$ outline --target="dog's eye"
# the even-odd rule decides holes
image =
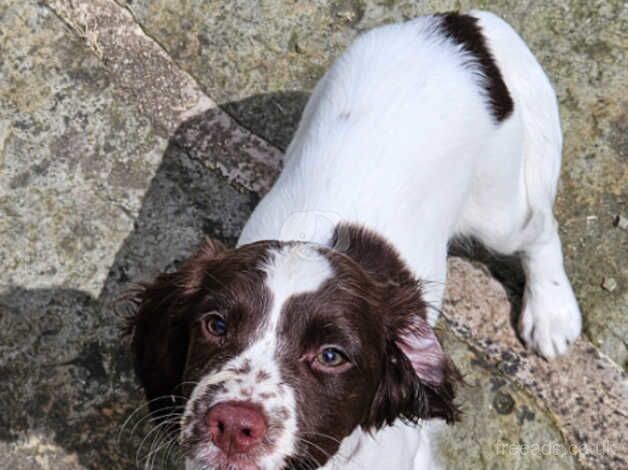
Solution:
[[[317,354],[316,359],[317,362],[324,367],[331,368],[339,367],[347,362],[347,359],[344,353],[339,349],[335,347],[326,347]]]
[[[227,332],[227,322],[220,314],[216,313],[212,313],[203,318],[203,329],[205,334],[210,336],[219,337],[224,336]]]

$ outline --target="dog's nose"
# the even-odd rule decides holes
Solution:
[[[245,453],[262,441],[266,433],[267,427],[264,417],[260,409],[254,405],[242,402],[227,402],[217,404],[210,409],[207,416],[211,438],[212,442],[227,455]]]

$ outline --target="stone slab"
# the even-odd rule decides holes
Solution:
[[[248,84],[239,96],[240,85],[209,88],[213,75],[233,72],[228,43],[239,28],[257,36],[241,36],[241,65],[256,59],[255,43],[266,42],[267,26],[246,10],[246,2],[233,2],[240,10],[220,2],[186,2],[177,6],[135,0],[128,10],[109,0],[50,0],[51,10],[36,2],[5,2],[0,8],[3,51],[0,67],[0,111],[0,252],[10,262],[0,275],[0,405],[0,451],[5,459],[4,468],[132,468],[160,444],[139,407],[143,403],[131,374],[126,347],[117,334],[121,319],[112,315],[112,301],[131,280],[147,279],[162,269],[174,269],[205,233],[233,243],[250,211],[276,174],[281,154],[263,140],[285,146],[310,86],[331,59],[361,28],[426,11],[426,2],[298,2],[293,11],[278,1],[261,5],[261,18],[275,26],[282,41],[288,31],[293,38],[287,50],[309,55],[308,47],[319,47],[320,58],[274,57],[274,38],[263,55],[279,62],[268,70],[250,72],[255,79],[239,82],[244,69],[234,69],[233,82]],[[451,468],[621,468],[626,459],[622,436],[626,415],[626,379],[612,361],[582,340],[570,356],[550,365],[524,352],[510,328],[512,306],[504,289],[482,268],[453,258],[450,262],[450,284],[443,326],[445,344],[469,382],[459,395],[466,417],[461,425],[446,430],[441,447]],[[176,36],[183,44],[211,5],[211,14],[224,10],[212,40],[224,46],[223,63],[208,59],[202,67],[202,49],[178,53]],[[508,19],[522,27],[548,56],[541,58],[553,67],[557,47],[546,39],[537,4],[495,3]],[[612,17],[610,27],[601,29],[595,17],[590,28],[611,45],[617,42],[615,31],[624,13],[601,8],[600,17]],[[186,15],[186,23],[172,34],[167,27],[152,29],[151,16],[163,13],[173,21]],[[615,93],[619,72],[611,63],[606,93]],[[609,269],[619,284],[613,294],[622,296],[624,277]],[[594,138],[606,141],[608,117],[601,116],[603,132]],[[307,33],[291,35],[290,18]],[[585,16],[591,12],[584,7],[565,14]],[[608,244],[605,230],[591,236]],[[585,101],[584,83],[573,86]],[[621,358],[621,349],[611,347],[614,359]],[[567,9],[575,1],[547,7]],[[559,43],[572,47],[570,33]],[[575,112],[568,118],[577,123],[584,119]],[[309,36],[320,20],[325,27]],[[614,156],[604,147],[601,159]],[[264,136],[261,140],[239,123]],[[229,29],[229,20],[240,26]],[[574,74],[589,73],[581,67]]]

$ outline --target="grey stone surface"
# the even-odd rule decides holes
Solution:
[[[459,388],[458,395],[464,415],[462,422],[446,428],[442,433],[439,448],[448,468],[463,470],[490,469],[574,469],[579,467],[575,452],[564,438],[552,417],[540,410],[537,402],[523,390],[504,376],[496,372],[494,367],[486,362],[482,353],[475,351],[448,330],[440,339],[463,375],[465,384]]]
[[[142,115],[148,118],[157,133],[166,137],[172,136],[185,122],[186,133],[193,142],[184,143],[186,150],[193,146],[203,155],[205,165],[226,177],[229,181],[258,192],[268,187],[274,178],[273,168],[279,166],[280,152],[255,135],[240,127],[224,113],[220,113],[213,100],[206,95],[191,76],[179,68],[160,46],[145,35],[130,13],[111,0],[94,0],[90,2],[67,0],[49,0],[48,4],[85,42],[102,63],[121,96],[135,104]],[[202,140],[212,140],[212,149],[203,148]],[[181,144],[186,139],[178,139]]]
[[[517,305],[509,301],[510,293],[481,262],[470,263],[457,257],[451,257],[448,266],[449,280],[443,309],[444,321],[450,331],[477,356],[475,364],[493,372],[493,379],[500,377],[532,397],[537,405],[528,405],[538,420],[549,419],[560,431],[569,454],[580,464],[592,468],[623,468],[628,460],[628,451],[624,445],[628,418],[628,389],[625,373],[606,356],[584,339],[577,340],[566,355],[549,362],[526,351],[516,336],[511,326]],[[533,446],[540,443],[541,450],[525,452],[528,445],[508,447],[515,453],[523,454],[524,460],[512,467],[535,468],[533,459],[543,455],[547,457],[566,457],[564,449],[557,447],[555,452],[542,446],[550,442],[543,434],[552,430],[548,426],[534,436]],[[491,451],[497,441],[488,437],[490,445],[480,451]],[[495,422],[483,423],[482,429],[490,429]],[[458,353],[458,347],[453,347],[448,350]],[[471,419],[475,419],[475,413],[471,413]],[[502,273],[495,273],[500,278]]]
[[[149,278],[161,269],[174,269],[206,233],[232,243],[251,210],[276,173],[280,153],[254,134],[282,148],[287,144],[308,92],[330,61],[361,29],[437,9],[469,6],[468,2],[358,1],[240,1],[52,0],[5,0],[0,9],[0,287],[0,468],[136,468],[160,442],[148,422],[119,330],[123,320],[113,312],[112,302],[129,282]],[[626,378],[614,363],[585,340],[577,342],[570,356],[549,364],[525,352],[509,328],[517,309],[520,273],[486,260],[491,270],[455,258],[450,261],[450,283],[442,326],[445,345],[466,377],[459,397],[465,413],[463,423],[446,429],[440,446],[450,468],[621,468],[626,466],[625,434],[627,414]],[[587,317],[588,335],[618,363],[626,360],[626,232],[612,225],[615,214],[626,213],[625,118],[625,10],[619,2],[517,2],[502,0],[489,5],[521,31],[557,83],[566,130],[565,168],[558,206],[569,269]],[[613,293],[602,290],[602,278],[612,276],[619,283]],[[235,122],[214,106],[216,102],[235,117]],[[508,285],[506,292],[492,274]]]

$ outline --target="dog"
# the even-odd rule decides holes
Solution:
[[[216,240],[208,240],[175,272],[165,273],[134,291],[133,344],[136,371],[154,415],[177,422],[187,469],[250,470],[301,469],[432,469],[440,466],[435,448],[440,422],[455,422],[461,416],[454,400],[458,373],[433,332],[445,286],[448,243],[457,237],[477,239],[493,252],[520,255],[527,280],[518,330],[526,345],[548,359],[564,353],[582,329],[579,308],[563,267],[561,244],[552,210],[559,176],[562,140],[557,101],[549,80],[521,37],[505,22],[489,12],[426,15],[404,23],[383,26],[361,35],[335,63],[315,87],[286,155],[284,170],[250,217],[235,248],[229,249]]]

